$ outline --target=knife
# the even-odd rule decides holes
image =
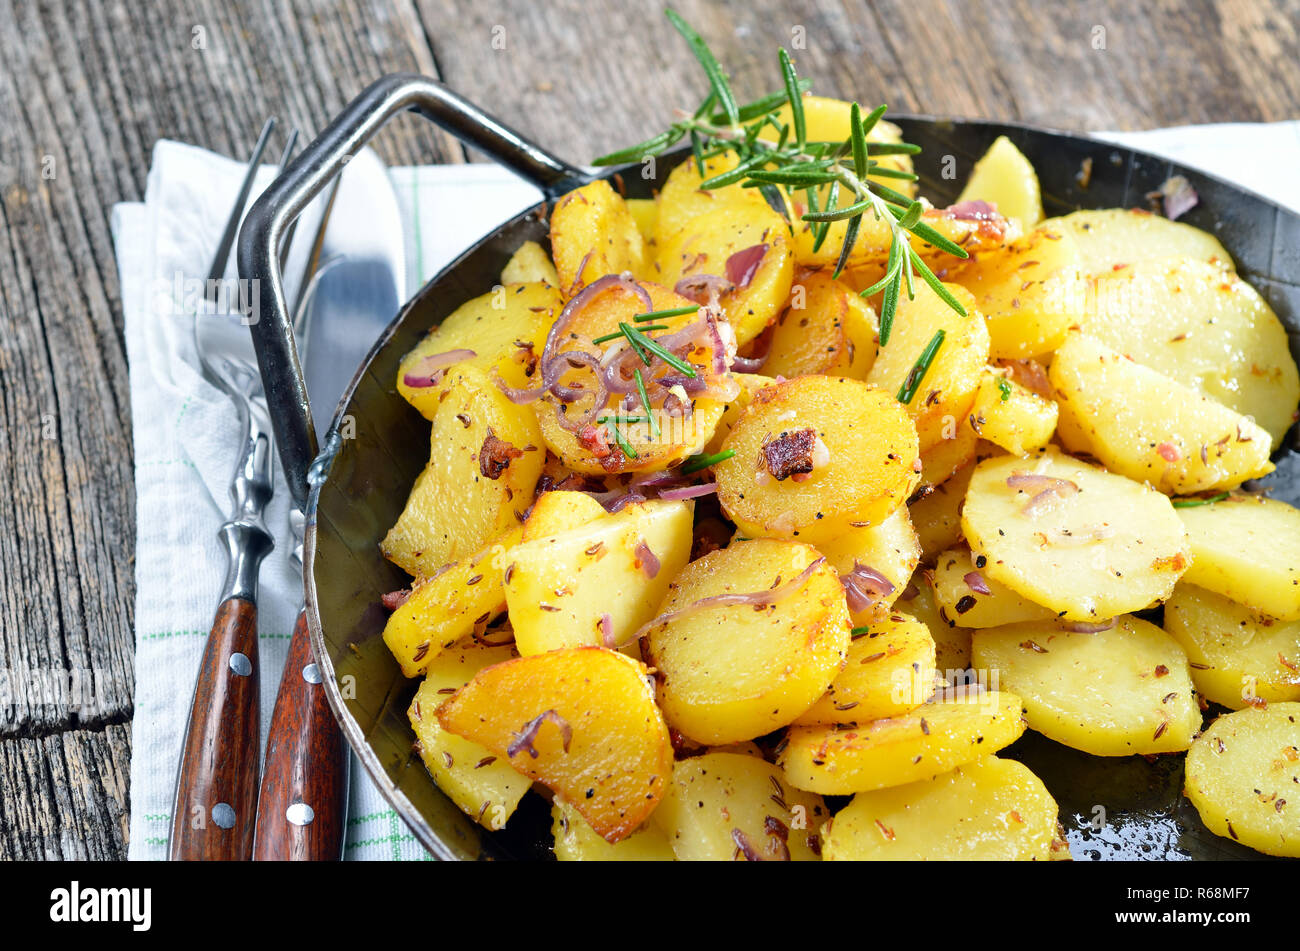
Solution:
[[[318,253],[333,264],[320,270],[309,300],[310,318],[295,322],[295,329],[311,340],[298,339],[318,438],[321,444],[337,403],[369,347],[398,311],[405,291],[405,254],[401,216],[387,171],[373,151],[359,151],[342,173],[324,242]],[[305,606],[299,611],[271,720],[258,807],[254,847],[255,860],[332,860],[341,858],[344,842],[348,773],[347,750],[321,683],[321,669],[313,656]],[[290,513],[296,551],[291,555],[300,569],[304,512]]]

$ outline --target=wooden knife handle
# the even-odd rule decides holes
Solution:
[[[257,788],[260,725],[256,604],[241,597],[231,597],[219,604],[200,668],[185,737],[172,820],[170,854],[171,860],[246,860],[251,859]]]
[[[342,858],[348,781],[346,747],[321,682],[322,675],[312,651],[304,607],[298,616],[272,715],[258,806],[254,860],[328,861]]]

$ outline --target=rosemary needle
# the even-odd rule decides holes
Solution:
[[[625,336],[621,330],[619,331],[603,335],[592,340],[592,345],[599,345]],[[644,332],[668,329],[666,325],[652,325],[639,328]]]
[[[905,405],[910,403],[926,374],[945,338],[945,331],[941,329],[936,331],[907,375],[897,395],[897,400]]]
[[[696,304],[688,306],[677,308],[644,312],[633,316],[633,321],[639,323],[647,321],[686,315],[698,312],[700,305]]]
[[[637,351],[644,363],[648,366],[651,362],[646,353],[655,355],[663,361],[689,377],[697,377],[694,367],[682,360],[636,328],[625,322],[620,322],[619,326],[633,348]]]
[[[640,368],[635,368],[634,374],[638,392],[646,412],[652,438],[657,441],[660,437],[660,430],[648,396],[643,375]]]
[[[1171,504],[1175,508],[1183,508],[1194,507],[1213,503],[1225,500],[1229,497],[1229,493],[1225,492],[1203,498],[1190,498],[1173,500]]]

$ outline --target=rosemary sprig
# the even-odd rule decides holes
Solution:
[[[688,459],[680,468],[680,473],[684,475],[693,473],[731,458],[735,456],[735,450],[724,450],[718,453],[710,455],[695,455]]]
[[[837,277],[846,269],[866,213],[889,226],[891,243],[885,277],[862,292],[862,296],[883,295],[880,311],[880,345],[886,346],[903,292],[912,299],[917,275],[952,309],[964,315],[964,306],[950,294],[913,247],[913,238],[960,259],[968,253],[921,220],[924,205],[881,183],[880,179],[915,180],[915,175],[879,163],[880,156],[917,154],[920,150],[915,144],[871,142],[869,135],[887,111],[883,104],[864,116],[860,104],[852,104],[849,136],[843,143],[808,141],[802,96],[810,84],[798,77],[787,50],[777,51],[784,90],[743,105],[738,104],[722,66],[698,33],[672,8],[665,15],[684,38],[706,74],[711,89],[700,107],[648,141],[596,159],[596,165],[622,164],[661,154],[688,136],[702,180],[706,158],[732,151],[738,161],[734,168],[703,180],[700,188],[711,189],[736,185],[760,188],[773,206],[785,206],[779,188],[804,192],[807,208],[801,219],[813,225],[814,253],[821,250],[834,222],[846,221],[844,237],[833,274]],[[781,122],[776,113],[789,104],[790,123]]]
[[[946,335],[944,330],[940,329],[936,331],[907,375],[897,395],[897,400],[905,405],[910,403],[924,378],[937,353],[944,341]]]

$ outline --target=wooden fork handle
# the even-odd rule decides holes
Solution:
[[[342,858],[348,781],[346,747],[321,682],[322,674],[313,656],[304,608],[298,616],[272,715],[258,806],[254,852],[254,860],[328,861]]]
[[[183,748],[172,820],[169,856],[174,860],[247,860],[251,857],[257,792],[260,721],[258,676],[257,609],[253,601],[233,595],[219,605],[206,646],[196,685]]]

